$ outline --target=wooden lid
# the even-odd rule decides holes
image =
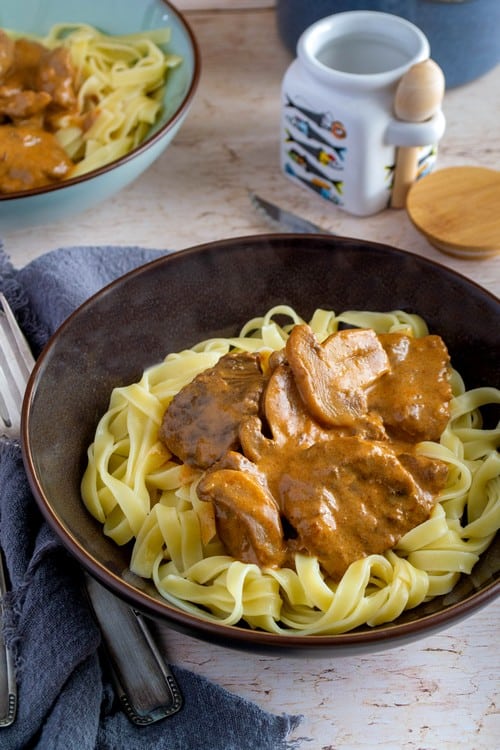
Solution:
[[[412,185],[408,194],[406,207],[411,220],[433,246],[446,253],[462,258],[478,258],[492,256],[500,251],[500,172],[489,168],[467,166],[446,168],[432,173],[422,178]]]

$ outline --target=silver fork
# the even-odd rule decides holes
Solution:
[[[180,709],[183,701],[181,693],[173,674],[159,652],[145,618],[102,586],[93,578],[84,574],[86,592],[102,635],[102,645],[116,694],[123,710],[131,721],[140,726],[147,725],[171,715]],[[0,433],[3,439],[19,441],[22,404],[24,393],[34,362],[30,349],[4,296],[0,292]],[[12,724],[16,716],[17,699],[14,660],[1,636],[0,630],[0,727]],[[0,593],[3,599],[7,589],[0,549]],[[0,626],[2,621],[2,611],[0,605]]]

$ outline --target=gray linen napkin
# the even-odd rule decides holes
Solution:
[[[0,542],[4,550],[11,588],[6,600],[5,638],[15,646],[18,675],[19,705],[17,720],[11,727],[0,729],[0,747],[4,750],[34,749],[39,750],[228,750],[291,750],[298,747],[300,741],[291,741],[288,736],[301,720],[298,716],[271,714],[178,665],[172,667],[184,696],[184,707],[176,715],[147,727],[135,727],[118,708],[111,686],[101,668],[98,652],[100,636],[80,588],[80,571],[43,519],[30,492],[19,446],[0,441]],[[16,271],[0,246],[0,290],[6,295],[36,355],[59,325],[77,306],[107,283],[128,271],[166,252],[135,247],[78,247],[54,250]]]

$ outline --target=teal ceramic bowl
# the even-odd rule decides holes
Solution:
[[[42,0],[2,0],[0,4],[0,27],[23,33],[43,35],[56,23],[77,22],[88,23],[109,34],[133,33],[168,26],[171,31],[170,41],[165,49],[182,57],[181,65],[171,70],[166,88],[162,115],[143,142],[127,155],[85,175],[64,181],[56,186],[44,187],[8,195],[0,195],[0,234],[34,225],[55,222],[98,205],[133,181],[157,159],[171,142],[181,126],[190,108],[200,76],[200,55],[195,37],[184,17],[169,3],[163,0]]]

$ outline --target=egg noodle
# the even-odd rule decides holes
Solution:
[[[280,634],[339,634],[365,624],[373,626],[392,621],[404,611],[452,589],[462,573],[469,574],[480,555],[488,547],[500,525],[500,429],[483,429],[479,408],[490,403],[500,403],[500,390],[489,386],[466,391],[460,375],[452,369],[451,418],[439,441],[418,443],[418,453],[444,461],[449,467],[447,484],[427,520],[406,533],[394,548],[383,554],[370,555],[351,564],[337,585],[326,577],[315,557],[295,554],[295,568],[261,568],[229,557],[217,536],[211,503],[199,501],[195,487],[203,472],[172,461],[166,448],[158,439],[158,431],[171,398],[202,371],[215,365],[220,357],[235,348],[242,351],[281,350],[292,326],[305,321],[289,306],[277,306],[263,316],[249,321],[236,338],[207,340],[187,350],[167,355],[164,361],[146,370],[139,382],[113,390],[108,410],[100,421],[88,453],[88,465],[82,481],[82,497],[89,512],[104,525],[103,532],[121,546],[134,539],[130,568],[137,575],[152,579],[160,595],[178,608],[227,625],[245,621],[249,626]],[[428,333],[425,321],[418,316],[399,311],[384,313],[353,311],[340,314],[317,309],[309,323],[320,342],[336,331],[340,322],[381,332],[399,332],[419,337]]]
[[[71,177],[81,175],[123,156],[140,144],[160,114],[168,70],[179,65],[183,59],[179,56],[165,53],[160,46],[168,43],[171,33],[169,27],[122,36],[105,34],[90,25],[80,24],[59,24],[52,27],[47,36],[36,40],[50,49],[60,46],[68,47],[77,77],[78,114],[85,116],[82,125],[75,125],[70,113],[56,133],[57,140],[76,165],[71,172]]]

